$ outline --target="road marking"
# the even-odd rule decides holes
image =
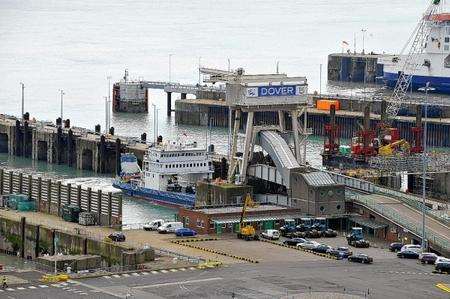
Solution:
[[[46,285],[39,285],[40,288],[48,288],[48,286]]]
[[[122,274],[123,277],[130,277],[130,275],[126,273]]]
[[[161,270],[162,273],[167,273],[169,271],[165,270]]]
[[[175,269],[170,269],[170,272],[177,272],[179,270]]]
[[[23,287],[17,287],[17,290],[25,290],[25,288]]]
[[[150,288],[167,286],[176,285],[181,285],[198,283],[214,281],[223,280],[223,278],[221,277],[212,277],[214,278],[201,279],[197,280],[193,280],[181,281],[177,282],[163,283],[151,285],[147,285],[132,287],[135,289],[143,289]]]
[[[140,274],[138,273],[133,273],[130,275],[136,276],[140,276]]]
[[[149,275],[149,273],[147,272],[142,272],[143,275]]]
[[[152,274],[158,274],[160,272],[156,271],[151,271]]]
[[[106,279],[111,279],[111,276],[102,276]]]
[[[450,293],[450,286],[447,284],[442,283],[438,283],[437,285],[436,283],[436,287],[442,290],[442,291]]]
[[[14,291],[14,289],[10,288],[6,288],[7,291]]]
[[[109,290],[105,289],[91,285],[78,281],[77,284],[80,286],[82,286],[92,290],[95,290],[102,293],[107,294],[113,297],[119,298],[123,298],[124,297],[116,293],[108,291]]]
[[[30,286],[27,288],[32,289],[36,289],[36,287],[34,286]]]
[[[120,278],[120,275],[116,274],[113,274],[115,275],[111,275],[116,278]]]

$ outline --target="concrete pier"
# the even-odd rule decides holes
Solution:
[[[334,53],[328,56],[328,80],[333,81],[355,82],[376,83],[376,77],[379,77],[383,75],[383,65],[378,64],[378,58],[381,55],[373,54]]]
[[[120,154],[124,152],[134,152],[141,164],[144,154],[147,149],[147,145],[132,138],[119,137],[111,134],[105,135],[84,129],[71,127],[68,121],[64,122],[65,126],[63,127],[50,123],[27,121],[22,121],[10,116],[0,115],[0,152],[18,156],[28,157],[40,161],[57,164],[63,164],[74,167],[81,170],[90,170],[100,173],[115,173],[119,168],[120,158]]]

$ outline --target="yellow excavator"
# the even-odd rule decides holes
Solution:
[[[404,139],[400,139],[402,140],[399,140],[383,146],[380,146],[378,150],[378,154],[382,156],[390,156],[399,151],[403,152],[404,153],[409,153],[410,148],[410,144]]]
[[[243,206],[241,214],[240,223],[240,228],[238,234],[237,232],[237,237],[240,239],[244,239],[248,241],[253,240],[257,240],[260,238],[259,237],[256,233],[255,228],[251,225],[246,225],[244,220],[246,212],[248,207],[256,207],[257,205],[252,199],[250,194],[248,193],[247,193]]]

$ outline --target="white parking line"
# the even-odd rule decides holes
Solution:
[[[132,288],[136,289],[142,289],[158,287],[176,285],[192,284],[196,283],[207,282],[220,280],[224,279],[221,277],[215,277],[211,278],[195,280],[181,281],[176,282],[164,283],[150,285],[146,285],[134,287]]]

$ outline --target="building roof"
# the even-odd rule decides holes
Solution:
[[[210,208],[205,208],[195,209],[194,211],[198,212],[202,212],[202,213],[211,215],[212,214],[226,214],[241,213],[242,211],[242,206],[230,206],[226,207]],[[270,205],[259,205],[255,207],[251,208],[247,208],[247,212],[268,212],[276,210],[278,211],[283,210],[288,210],[289,208],[281,206],[273,205],[268,204]]]
[[[283,220],[297,218],[300,216],[296,214],[295,215],[289,214],[283,214],[281,215],[265,215],[257,216],[247,215],[245,218],[245,222],[253,222],[268,221]],[[230,224],[239,223],[240,221],[240,216],[235,216],[237,217],[216,218],[212,218],[211,221],[216,224]]]
[[[313,186],[327,186],[336,185],[336,183],[333,179],[330,174],[324,172],[318,171],[314,172],[306,173],[301,173],[301,175],[305,180],[308,185]]]

